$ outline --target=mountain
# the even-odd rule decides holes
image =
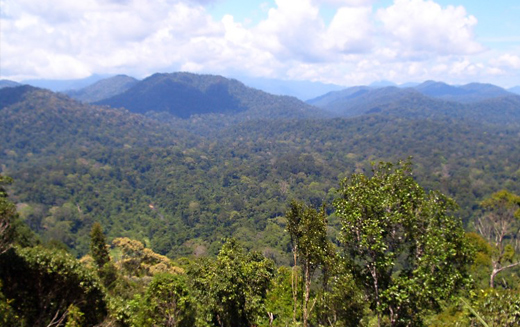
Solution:
[[[108,107],[92,106],[75,101],[64,95],[26,85],[24,86],[0,89],[0,113],[2,117],[0,121],[0,160],[5,166],[34,158],[64,155],[68,151],[80,149],[99,149],[104,147],[127,148],[146,146],[162,146],[173,145],[190,140],[190,137],[159,122],[139,115],[132,114],[125,110],[116,110]]]
[[[375,114],[390,115],[418,119],[436,119],[440,120],[453,119],[470,122],[505,124],[520,124],[520,96],[507,92],[503,93],[495,87],[479,84],[469,84],[463,87],[454,87],[440,82],[426,82],[415,88],[403,88],[390,87],[375,89],[361,86],[330,93],[308,101],[308,103],[322,108],[342,117],[350,117],[368,114]],[[482,87],[484,91],[483,100],[465,103],[443,100],[447,97],[453,97],[470,96],[477,99],[473,94]],[[503,96],[487,97],[491,95],[506,94]]]
[[[413,88],[428,96],[445,100],[463,103],[470,103],[509,95],[513,94],[504,89],[491,84],[473,83],[460,86],[453,86],[442,82],[427,81]]]
[[[372,88],[367,86],[355,86],[357,87],[352,87],[339,91],[333,91],[326,94],[307,101],[307,103],[316,106],[321,107],[325,107],[329,110],[334,111],[328,107],[332,105],[337,102],[343,102],[347,100],[356,98],[372,90]]]
[[[381,81],[376,81],[371,83],[369,86],[369,87],[376,88],[381,88],[385,87],[398,86],[398,85],[390,81],[384,80],[379,80]]]
[[[175,117],[188,118],[195,115],[214,114],[224,114],[234,116],[240,116],[245,119],[266,118],[296,118],[315,117],[321,115],[318,109],[310,106],[293,97],[272,95],[246,86],[237,80],[211,75],[199,75],[188,73],[173,73],[171,74],[155,74],[139,82],[127,91],[96,103],[116,107],[123,107],[135,113],[162,112],[168,113]]]
[[[342,117],[350,117],[381,112],[383,109],[408,98],[420,98],[426,100],[427,98],[416,91],[412,89],[402,89],[395,86],[379,88],[372,88],[364,86],[358,86],[345,89],[341,91],[331,92],[315,99],[307,101],[307,103],[320,107]]]
[[[63,80],[45,79],[36,79],[26,80],[22,81],[23,84],[27,84],[35,87],[47,89],[53,91],[59,91],[74,90],[83,88],[88,86],[102,79],[110,77],[106,75],[99,75],[95,74],[86,78],[78,79]]]
[[[19,86],[22,84],[13,81],[7,80],[0,80],[0,88],[8,87],[12,87]]]
[[[470,92],[455,86],[452,86],[442,82],[431,81],[427,81],[414,87],[418,91],[423,94],[431,97],[440,98],[447,96],[453,96],[464,95],[470,93]]]
[[[98,81],[93,84],[78,90],[71,90],[62,92],[75,99],[84,102],[91,103],[103,100],[117,95],[126,91],[136,84],[138,80],[132,77],[125,75],[119,75]]]
[[[131,237],[149,244],[155,251],[174,257],[190,255],[201,249],[214,254],[222,237],[234,236],[251,248],[267,253],[280,263],[289,264],[289,238],[285,232],[284,212],[289,199],[298,199],[317,207],[333,200],[340,180],[354,172],[370,171],[370,161],[393,161],[413,156],[417,180],[426,188],[439,190],[455,198],[462,208],[460,214],[466,223],[473,219],[475,206],[489,194],[503,188],[518,192],[520,149],[518,126],[513,124],[492,125],[481,123],[493,117],[498,122],[514,122],[520,97],[504,97],[468,105],[430,98],[413,89],[354,87],[343,95],[351,105],[345,113],[359,117],[332,119],[301,115],[292,117],[314,117],[307,119],[282,119],[261,110],[282,110],[286,104],[302,104],[297,99],[270,95],[222,77],[185,74],[159,74],[155,83],[145,83],[153,90],[158,86],[183,84],[175,80],[187,79],[184,85],[189,94],[199,96],[218,81],[227,88],[227,94],[250,104],[250,109],[234,114],[197,115],[190,119],[156,120],[127,110],[81,103],[64,95],[28,86],[0,89],[0,170],[16,179],[12,189],[12,199],[19,205],[21,218],[45,240],[57,239],[76,251],[78,255],[87,253],[89,244],[89,231],[94,221],[101,222],[109,239],[121,236]],[[194,136],[191,132],[196,129],[207,130],[205,135]],[[219,130],[208,128],[219,122],[224,125]],[[334,95],[334,101],[344,100],[341,93]],[[235,120],[240,115],[259,118]],[[340,230],[331,219],[332,231]]]
[[[507,90],[510,92],[512,93],[519,94],[520,96],[520,86],[516,86],[514,87],[513,87]]]

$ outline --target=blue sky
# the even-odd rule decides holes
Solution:
[[[54,79],[84,78],[94,74],[126,74],[140,78],[159,72],[187,71],[237,77],[241,76],[296,80],[306,80],[350,86],[387,80],[399,83],[438,80],[454,84],[477,82],[493,83],[505,87],[520,86],[520,2],[511,0],[480,1],[460,0],[267,0],[261,1],[211,0],[0,0],[0,78],[18,80],[39,78]]]

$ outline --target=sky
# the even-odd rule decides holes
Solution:
[[[490,83],[505,87],[520,86],[520,1],[514,0],[258,0],[0,0],[0,79],[19,81],[30,79],[79,79],[94,75],[126,74],[141,79],[156,72],[184,71],[233,77],[245,76],[287,80],[305,80],[349,86],[369,84],[378,81],[390,81],[398,84],[434,80],[455,84],[464,84],[472,82]]]

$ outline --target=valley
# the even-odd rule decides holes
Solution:
[[[11,85],[0,89],[0,174],[14,178],[8,196],[16,205],[20,219],[35,233],[42,244],[57,243],[79,259],[89,253],[92,226],[97,222],[101,225],[109,243],[119,238],[135,240],[159,255],[176,260],[215,257],[220,253],[224,239],[234,238],[247,252],[256,251],[279,267],[292,266],[291,237],[287,232],[286,214],[292,199],[315,208],[323,207],[328,218],[328,239],[337,246],[342,242],[342,218],[336,213],[334,205],[340,195],[342,181],[354,174],[371,175],[372,164],[410,160],[413,170],[413,180],[427,191],[438,191],[454,199],[459,208],[450,211],[462,224],[467,233],[478,231],[477,222],[483,211],[480,202],[503,189],[520,195],[520,96],[497,87],[486,85],[455,87],[440,82],[426,82],[410,88],[361,86],[329,93],[305,102],[293,97],[269,94],[223,76],[172,73],[156,74],[140,81],[122,75],[102,80],[81,90],[58,93],[30,86]]]

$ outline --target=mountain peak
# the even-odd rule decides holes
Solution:
[[[246,111],[249,117],[266,118],[266,116],[281,117],[290,117],[294,118],[316,113],[316,109],[309,106],[295,98],[284,96],[277,96],[253,89],[236,80],[217,75],[201,75],[184,72],[177,72],[173,73],[156,73],[142,80],[126,91],[107,99],[96,102],[114,107],[124,107],[133,112],[139,113],[156,112],[165,112],[180,118],[188,118],[193,115],[210,114],[224,114],[237,115]]]

